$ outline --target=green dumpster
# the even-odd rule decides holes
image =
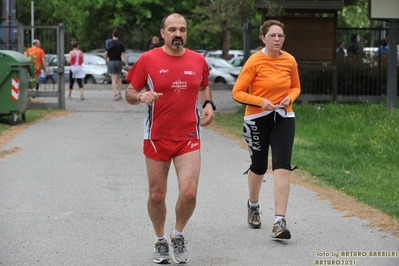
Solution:
[[[28,96],[27,98],[28,90],[28,81],[31,64],[31,59],[18,52],[9,50],[0,50],[0,116],[9,116],[9,120],[10,124],[15,125],[17,121],[18,115],[21,115],[23,121],[26,121],[25,113],[27,108]]]

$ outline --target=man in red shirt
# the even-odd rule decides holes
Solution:
[[[35,39],[34,41],[33,39],[32,47],[28,48],[25,53],[25,56],[30,57],[31,57],[33,61],[34,59],[36,72],[35,71],[36,81],[36,91],[38,91],[39,87],[39,81],[41,73],[41,69],[43,68],[44,69],[46,74],[48,74],[48,70],[45,59],[45,54],[42,48],[41,49],[41,44],[39,40]]]
[[[176,205],[176,224],[170,235],[170,239],[173,249],[172,255],[175,263],[186,263],[189,258],[186,247],[186,241],[182,232],[195,208],[197,190],[200,168],[200,142],[201,126],[208,126],[213,120],[215,107],[211,99],[211,92],[208,79],[209,71],[205,59],[202,55],[184,47],[187,37],[187,24],[185,18],[179,14],[174,13],[166,16],[163,20],[160,32],[165,44],[160,48],[144,52],[129,72],[126,78],[130,83],[126,91],[126,100],[131,104],[136,105],[142,103],[148,106],[147,113],[144,123],[144,149],[149,187],[148,211],[156,235],[153,262],[161,264],[170,263],[168,241],[164,229],[166,214],[166,206],[165,201],[169,168],[173,159],[178,179],[179,195]],[[198,109],[202,105],[202,112]]]

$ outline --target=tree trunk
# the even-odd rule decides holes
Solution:
[[[231,21],[230,17],[228,17],[223,28],[223,33],[222,52],[222,58],[226,60],[229,60],[229,57],[228,52],[230,47],[231,33]]]

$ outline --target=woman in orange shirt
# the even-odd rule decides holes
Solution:
[[[282,49],[285,38],[285,29],[284,24],[276,20],[267,20],[260,28],[260,38],[266,46],[251,56],[244,65],[232,91],[232,96],[234,100],[246,105],[243,128],[243,134],[248,144],[251,160],[251,165],[248,171],[249,198],[248,203],[248,223],[251,228],[257,229],[261,227],[261,223],[259,207],[259,195],[264,176],[268,167],[268,154],[270,145],[272,152],[272,168],[274,175],[275,220],[272,230],[272,238],[291,239],[291,234],[287,227],[285,218],[290,190],[290,175],[292,150],[295,132],[295,115],[291,106],[300,93],[300,84],[297,63],[294,57]]]

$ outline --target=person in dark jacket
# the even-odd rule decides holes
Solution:
[[[360,43],[360,39],[359,35],[355,34],[352,34],[351,37],[351,42],[347,50],[349,56],[350,55],[355,55],[359,53],[360,46],[359,41]]]
[[[121,93],[122,87],[122,68],[123,64],[122,59],[123,58],[125,65],[126,69],[129,69],[125,52],[125,47],[123,43],[118,40],[119,34],[118,30],[113,30],[112,35],[112,40],[106,42],[104,57],[108,66],[108,72],[111,76],[112,86],[114,93],[114,101],[118,101],[122,99]]]

